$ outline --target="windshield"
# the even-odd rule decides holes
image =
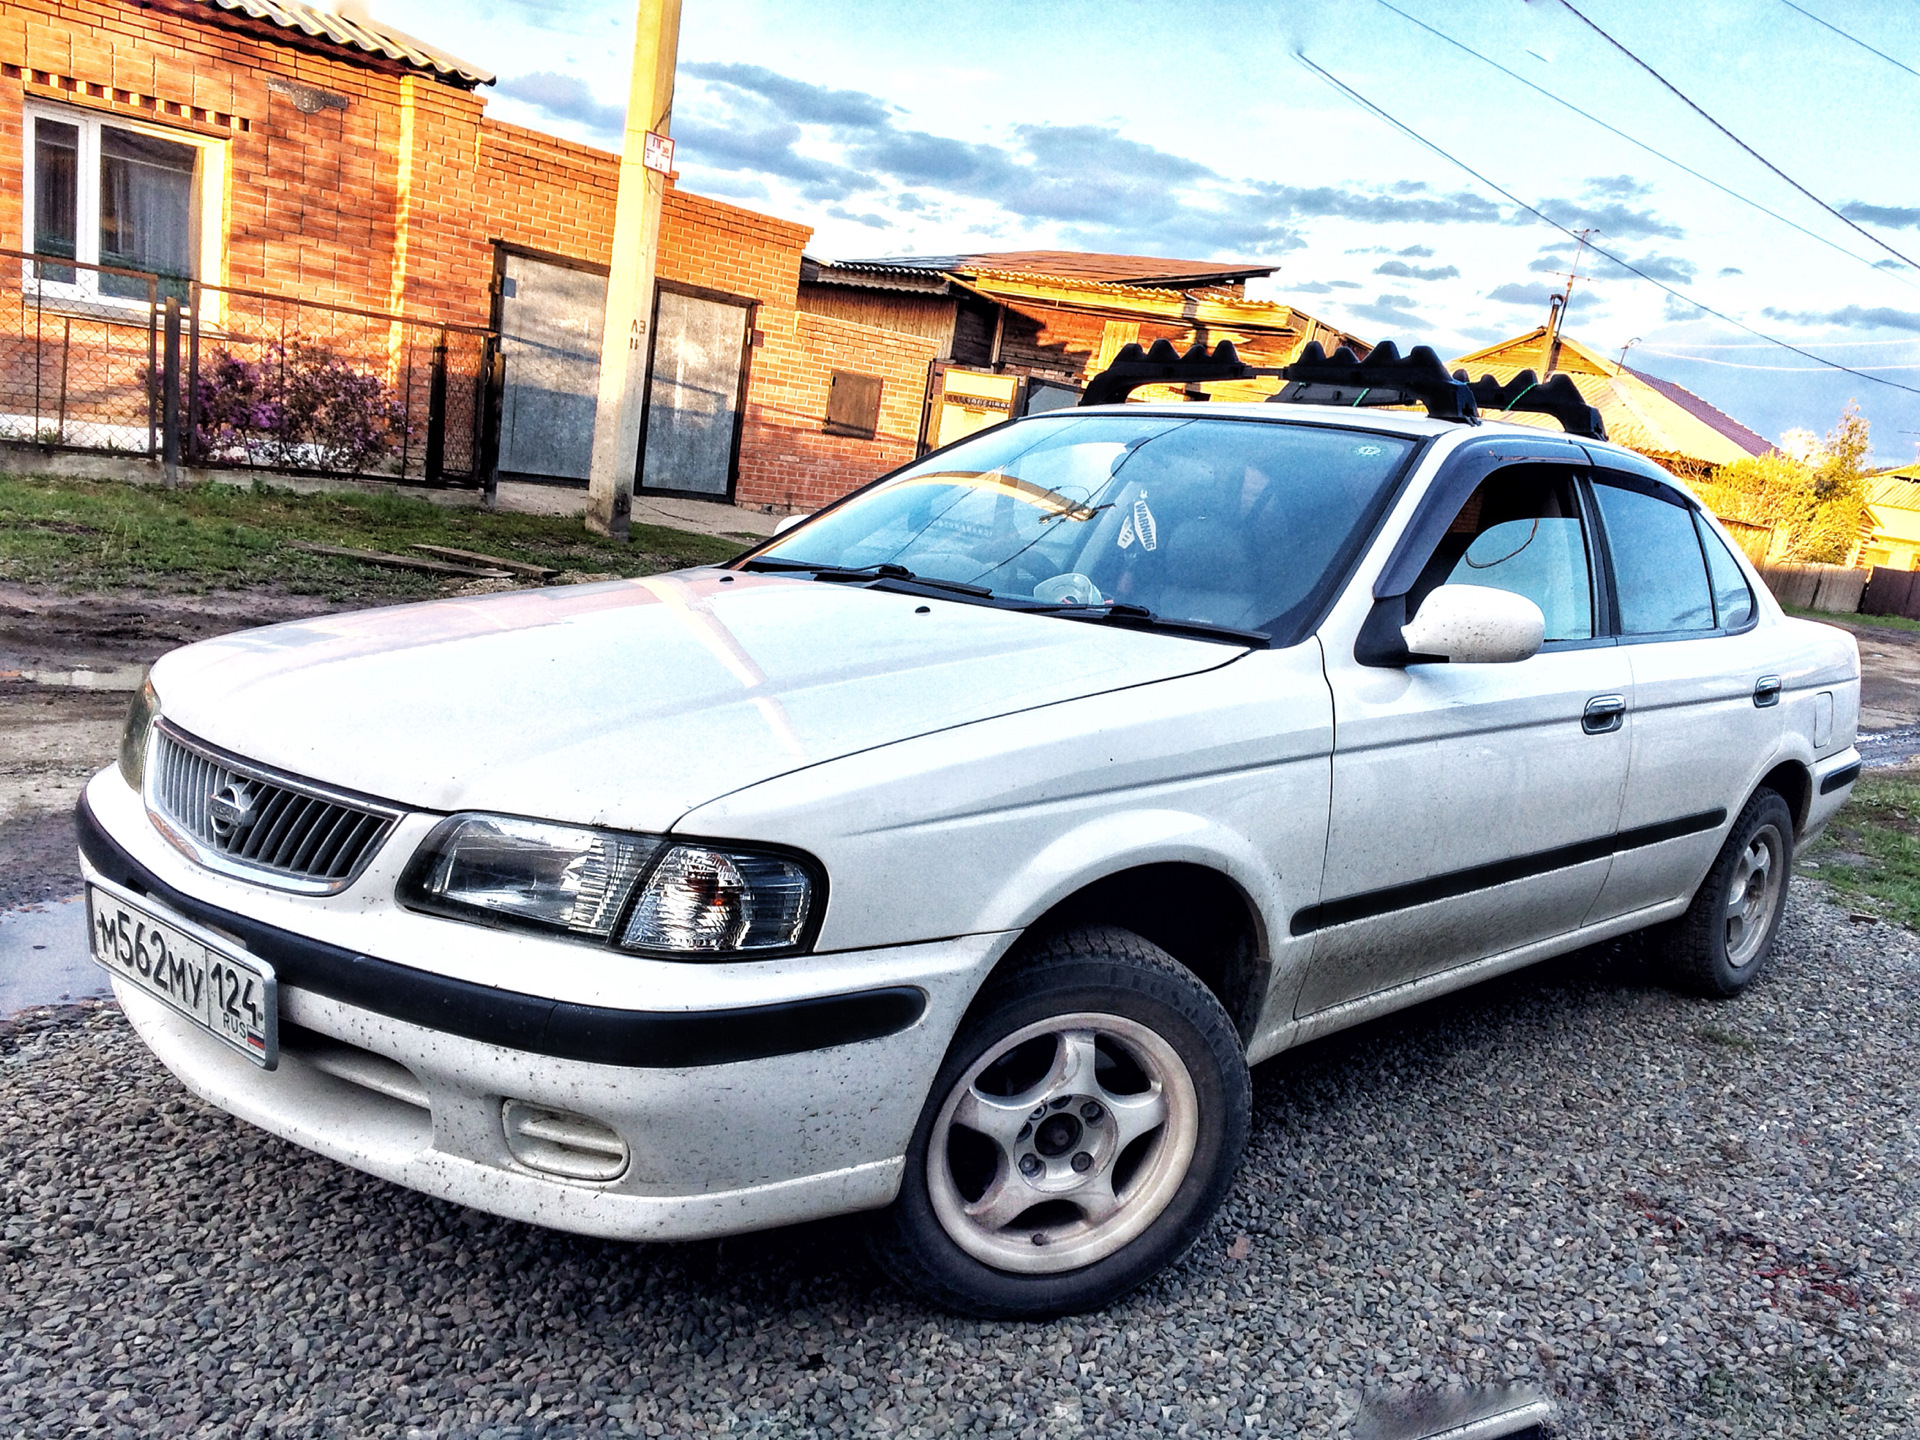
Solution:
[[[1142,607],[1158,619],[1262,631],[1277,644],[1294,644],[1378,516],[1417,441],[1389,434],[1316,425],[1108,414],[1017,422],[946,450],[792,531],[750,560],[857,569],[897,565],[922,578],[982,587],[992,599],[1063,607]]]

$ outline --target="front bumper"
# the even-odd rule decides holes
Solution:
[[[140,990],[116,980],[115,993],[138,1034],[187,1087],[211,1103],[293,1142],[406,1187],[518,1220],[609,1238],[663,1240],[722,1235],[887,1204],[898,1189],[905,1150],[937,1067],[973,993],[1011,937],[988,935],[811,960],[789,970],[782,998],[754,1005],[727,1004],[726,967],[697,967],[711,983],[708,1005],[644,1011],[520,993],[373,956],[253,918],[241,906],[250,888],[200,870],[163,844],[110,771],[93,783],[79,815],[83,867],[90,879],[109,879],[234,940],[275,967],[281,979],[282,1060],[264,1072]],[[584,1118],[618,1135],[629,1159],[616,1179],[582,1182],[528,1166],[511,1149],[502,1110],[512,1100]],[[439,921],[442,944],[455,944],[470,927]]]

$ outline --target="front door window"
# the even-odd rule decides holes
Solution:
[[[1455,517],[1410,598],[1409,613],[1416,613],[1419,600],[1439,584],[1475,585],[1509,591],[1536,602],[1546,619],[1545,640],[1585,640],[1594,636],[1593,584],[1586,539],[1572,473],[1553,466],[1526,466],[1497,471],[1480,484]]]

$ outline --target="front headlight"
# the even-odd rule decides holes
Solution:
[[[708,957],[780,952],[800,945],[815,909],[815,879],[811,867],[790,855],[500,816],[469,814],[446,819],[426,838],[399,884],[398,898],[409,907],[466,919],[547,929],[617,943],[620,948],[657,954]]]
[[[119,770],[126,782],[138,793],[143,790],[145,764],[152,732],[159,715],[159,701],[151,681],[143,678],[143,683],[131,702],[120,741],[117,760]]]

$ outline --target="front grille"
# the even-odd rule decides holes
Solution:
[[[310,893],[328,893],[346,887],[379,847],[399,816],[396,811],[227,756],[164,726],[156,728],[149,764],[149,804],[167,835],[197,860],[211,868]]]

